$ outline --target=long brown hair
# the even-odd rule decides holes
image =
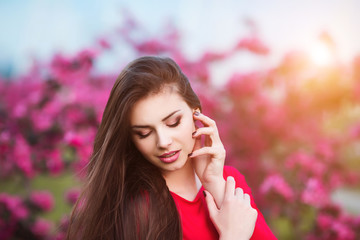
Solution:
[[[67,239],[182,239],[182,232],[180,218],[174,202],[159,169],[147,161],[136,148],[131,139],[130,130],[130,112],[135,103],[150,94],[157,93],[166,85],[172,85],[191,108],[201,108],[200,101],[192,89],[188,80],[179,67],[172,59],[147,56],[136,59],[127,65],[119,75],[112,89],[95,139],[93,153],[87,168],[87,176],[82,193],[73,210],[68,230]]]

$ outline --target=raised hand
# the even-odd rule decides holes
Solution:
[[[226,183],[224,199],[219,209],[216,205],[213,196],[209,192],[205,190],[206,200],[209,212],[210,217],[218,232],[221,240],[233,240],[250,239],[254,231],[256,221],[258,213],[255,209],[251,207],[250,200],[250,196],[243,192],[242,188],[235,188],[235,182],[234,178],[230,176],[227,179]]]
[[[203,127],[197,128],[192,137],[196,138],[194,149],[190,158],[193,158],[193,166],[197,175],[202,183],[205,189],[209,191],[213,195],[218,206],[220,206],[224,195],[225,184],[225,180],[223,178],[223,171],[226,152],[222,143],[220,139],[218,130],[215,121],[211,119],[203,114],[199,112],[195,111],[194,116],[194,120],[199,120],[203,125]],[[204,136],[204,141],[202,146],[201,140],[201,136]]]

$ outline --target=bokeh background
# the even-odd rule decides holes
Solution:
[[[112,85],[124,65],[138,56],[147,55],[170,56],[182,67],[202,101],[204,112],[216,120],[227,152],[227,164],[234,166],[244,174],[267,221],[279,239],[360,239],[360,13],[360,2],[353,0],[286,1],[234,0],[119,1],[81,0],[76,1],[20,0],[2,0],[0,7],[0,239],[63,239],[70,211],[77,198],[95,134]]]

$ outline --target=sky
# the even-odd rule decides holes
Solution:
[[[360,54],[360,1],[354,0],[295,0],[291,1],[283,0],[183,0],[105,0],[0,0],[0,72],[23,73],[30,67],[32,57],[45,60],[50,58],[55,52],[72,53],[91,45],[96,38],[114,30],[123,20],[122,15],[125,10],[131,13],[151,34],[155,34],[161,30],[168,21],[172,22],[181,30],[183,38],[182,43],[183,51],[191,58],[196,58],[207,49],[220,50],[228,49],[242,36],[249,35],[249,28],[245,25],[245,20],[251,20],[256,23],[258,36],[270,47],[271,51],[268,57],[256,58],[246,54],[238,59],[238,67],[248,70],[269,67],[280,61],[284,53],[294,50],[313,51],[320,33],[326,31],[333,39],[337,47],[337,55],[341,62],[346,63],[350,62],[353,57]],[[116,57],[107,59],[100,67],[107,71],[116,71]]]

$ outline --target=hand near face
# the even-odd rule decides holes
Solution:
[[[215,199],[218,206],[220,206],[223,198],[225,186],[225,181],[223,178],[223,172],[224,164],[226,153],[223,145],[220,139],[218,130],[215,121],[201,113],[195,111],[194,115],[194,119],[199,121],[205,126],[198,128],[194,133],[192,137],[196,139],[195,142],[194,149],[190,157],[193,159],[193,166],[195,171],[203,185],[205,189],[211,192]],[[204,136],[204,146],[202,146],[201,140],[201,136]]]
[[[254,231],[256,221],[258,213],[255,209],[251,207],[250,200],[250,196],[243,192],[242,188],[235,188],[235,182],[233,177],[228,177],[226,182],[225,193],[224,199],[220,208],[218,209],[212,196],[209,192],[205,191],[206,196],[206,200],[209,211],[209,215],[219,234],[221,240],[240,239],[250,239]]]
[[[196,172],[202,183],[210,182],[214,180],[218,180],[219,178],[223,178],[223,170],[226,153],[223,145],[220,139],[217,127],[215,121],[211,119],[203,114],[195,111],[194,115],[194,119],[199,121],[205,126],[198,129],[194,133],[192,137],[196,139],[194,149],[190,157],[194,159],[193,164]],[[205,146],[201,146],[201,135],[205,136],[204,145]]]

